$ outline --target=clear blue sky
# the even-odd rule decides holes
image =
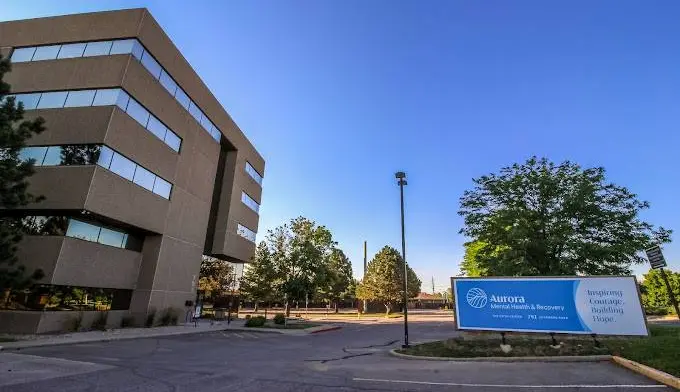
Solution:
[[[472,185],[471,179],[533,155],[546,156],[557,161],[569,159],[586,166],[603,165],[612,181],[626,186],[653,205],[643,218],[671,229],[680,229],[680,153],[680,3],[675,1],[410,1],[75,1],[2,1],[0,19],[6,20],[118,8],[147,7],[267,161],[259,234],[301,214],[329,227],[354,264],[355,274],[361,276],[363,239],[368,240],[370,256],[385,244],[400,246],[398,190],[393,172],[407,171],[407,257],[429,292],[432,275],[441,291],[450,275],[457,274],[465,239],[457,234],[462,222],[457,213],[459,196]],[[667,245],[666,255],[676,269],[680,268],[680,245]]]

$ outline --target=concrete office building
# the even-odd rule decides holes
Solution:
[[[47,131],[32,138],[21,157],[36,159],[36,174],[30,178],[30,192],[45,197],[44,201],[1,214],[23,224],[30,235],[24,237],[19,250],[20,262],[30,268],[41,268],[46,275],[33,289],[15,293],[0,312],[0,332],[45,332],[59,330],[81,310],[87,325],[99,310],[108,310],[108,324],[117,325],[126,313],[142,320],[151,308],[159,313],[168,308],[185,310],[186,301],[195,301],[201,255],[208,255],[236,263],[247,263],[254,253],[265,161],[145,8],[4,22],[0,24],[0,54],[12,58],[12,71],[5,76],[17,101],[23,102],[27,118],[44,117]]]

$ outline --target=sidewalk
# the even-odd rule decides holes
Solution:
[[[196,326],[192,323],[175,326],[170,326],[147,328],[135,328],[115,329],[103,331],[92,331],[52,335],[26,335],[19,337],[19,340],[11,342],[0,342],[0,350],[16,350],[25,348],[109,341],[159,337],[222,331],[242,331],[268,333],[287,335],[302,336],[323,331],[336,329],[340,327],[333,325],[325,325],[304,329],[290,330],[267,328],[244,327],[245,320],[235,320],[228,324],[224,321],[216,322],[202,321]]]

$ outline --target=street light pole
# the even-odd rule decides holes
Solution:
[[[398,184],[400,188],[401,216],[401,226],[402,248],[402,257],[404,265],[403,284],[403,302],[404,324],[404,343],[401,348],[409,348],[408,331],[408,312],[407,308],[408,302],[407,284],[408,268],[406,263],[405,244],[404,208],[404,200],[403,187],[407,184],[405,172],[398,172],[394,175],[398,180]]]

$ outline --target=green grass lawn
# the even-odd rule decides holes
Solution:
[[[320,318],[324,318],[328,317],[331,318],[352,318],[363,317],[378,318],[382,317],[393,318],[399,318],[403,316],[402,314],[398,313],[393,313],[386,316],[385,313],[364,313],[359,315],[356,313],[335,313],[329,312],[328,314],[322,313],[312,313],[308,314],[309,317]],[[304,316],[304,312],[302,315]]]
[[[552,348],[549,336],[545,335],[509,335],[507,339],[512,348],[511,352],[507,354],[500,350],[500,336],[496,334],[470,334],[465,337],[456,338],[443,341],[426,343],[397,351],[405,354],[427,356],[468,358],[476,357],[564,356],[610,354],[617,355],[658,369],[680,377],[680,326],[657,326],[651,325],[649,338],[600,338],[601,347],[597,347],[592,339],[579,336],[556,336],[557,341],[564,343],[558,348]]]
[[[12,342],[16,341],[16,339],[8,337],[0,337],[0,342]]]

